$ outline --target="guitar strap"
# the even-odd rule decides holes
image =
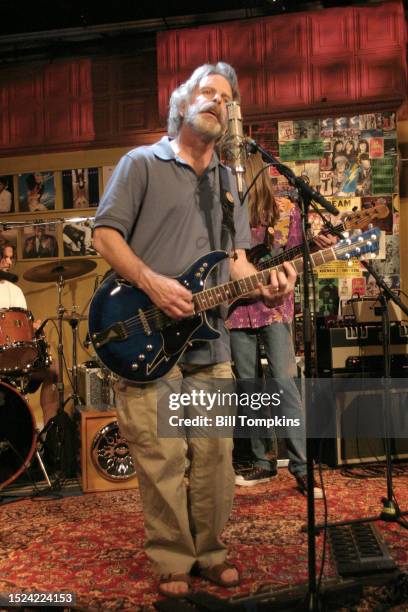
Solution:
[[[222,224],[222,228],[221,245],[224,250],[227,250],[228,239],[229,235],[231,237],[232,249],[234,253],[234,258],[236,258],[235,249],[235,239],[236,231],[234,221],[234,199],[230,189],[230,179],[228,171],[226,167],[222,165],[219,165],[220,199],[223,213]]]

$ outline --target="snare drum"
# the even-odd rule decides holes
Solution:
[[[30,407],[19,392],[10,385],[0,381],[0,453],[1,457],[0,466],[0,489],[8,485],[24,472],[28,466],[35,451],[37,438],[35,419]]]
[[[20,308],[0,309],[0,375],[10,376],[26,374],[31,371],[48,365],[47,360],[49,355],[44,355],[44,347],[40,340],[36,339],[33,324],[33,317],[30,311]]]

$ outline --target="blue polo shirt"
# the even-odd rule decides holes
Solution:
[[[221,164],[215,152],[206,171],[199,177],[188,163],[176,156],[168,137],[164,137],[152,146],[139,147],[129,152],[121,158],[106,188],[96,213],[95,227],[108,226],[120,232],[136,255],[155,271],[168,276],[179,276],[198,258],[215,249],[232,250],[230,235],[222,229],[222,209],[220,199],[219,168]],[[212,313],[208,313],[210,322],[221,334],[221,339],[208,343],[197,343],[185,353],[183,360],[190,363],[209,364],[230,360],[229,339],[222,318],[221,308]],[[233,178],[229,171],[231,192],[235,197],[234,218],[236,231],[235,248],[250,248],[250,234],[247,207],[240,205]],[[207,282],[207,287],[226,282],[229,277],[229,266],[227,261],[221,263]]]

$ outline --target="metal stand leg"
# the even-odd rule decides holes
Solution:
[[[45,466],[43,462],[40,454],[38,450],[36,450],[35,454],[41,469],[41,470],[43,473],[47,483],[50,488],[52,487],[52,485],[47,472]]]

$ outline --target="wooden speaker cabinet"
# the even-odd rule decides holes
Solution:
[[[120,434],[115,412],[87,411],[81,411],[81,484],[84,492],[94,492],[136,488],[138,484],[132,459],[126,441]]]

